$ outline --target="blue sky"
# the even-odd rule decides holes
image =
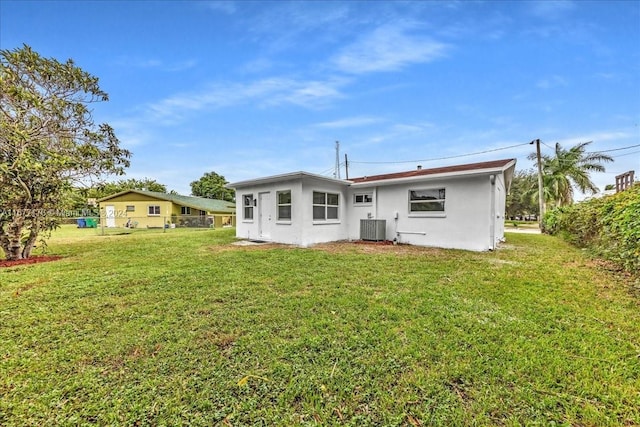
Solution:
[[[604,151],[640,144],[640,1],[447,2],[356,2],[58,1],[0,0],[0,48],[13,49],[26,43],[42,55],[63,60],[71,58],[82,68],[99,77],[102,89],[110,94],[110,101],[94,106],[94,119],[112,124],[123,145],[134,153],[127,177],[154,179],[183,194],[190,194],[190,182],[213,170],[231,181],[302,170],[332,176],[335,162],[335,141],[340,141],[340,162],[348,155],[350,177],[413,169],[420,163],[424,168],[514,157],[520,170],[534,166],[527,156],[534,147],[523,144],[540,137],[545,153],[557,142],[567,146],[590,140],[592,150]],[[634,169],[640,175],[640,146],[608,152],[616,157],[605,173],[592,175],[598,187],[613,182],[615,175]],[[484,154],[454,157],[493,150]]]

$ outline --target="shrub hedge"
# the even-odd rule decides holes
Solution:
[[[640,182],[629,189],[610,196],[585,201],[569,206],[553,209],[546,213],[544,220],[544,228],[547,233],[558,235],[579,247],[588,248],[598,256],[613,261],[629,271],[640,273]]]

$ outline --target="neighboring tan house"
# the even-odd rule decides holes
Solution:
[[[98,200],[100,208],[101,225],[108,227],[128,227],[161,228],[166,226],[173,227],[219,227],[235,225],[235,203],[222,200],[138,190],[127,190],[103,198]]]
[[[516,164],[515,158],[478,163],[429,169],[418,168],[412,171],[341,180],[303,172],[297,172],[233,183],[227,186],[236,190],[236,202],[239,218],[236,228],[236,236],[240,238],[268,241],[306,246],[317,243],[344,240],[389,240],[407,244],[482,251],[494,249],[504,238],[504,218],[506,199]]]

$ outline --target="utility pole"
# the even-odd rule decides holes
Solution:
[[[345,179],[347,180],[349,179],[348,168],[348,160],[346,152],[345,155],[345,175],[346,175]]]
[[[538,221],[540,230],[543,231],[543,219],[545,211],[544,194],[543,179],[541,158],[540,143],[540,139],[537,139],[531,142],[531,144],[536,144],[537,163],[538,169],[538,182],[539,204],[539,216]]]
[[[340,179],[340,171],[339,152],[339,145],[340,145],[339,141],[336,141],[335,149],[336,149],[335,165],[334,178],[339,179]]]

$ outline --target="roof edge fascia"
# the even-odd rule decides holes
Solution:
[[[296,179],[309,178],[336,183],[334,184],[350,185],[351,181],[333,178],[325,176],[302,171],[287,173],[236,182],[225,185],[228,188],[237,189],[257,185],[266,184],[283,181]]]
[[[463,177],[477,175],[489,175],[493,173],[503,173],[510,168],[515,166],[516,162],[515,160],[511,160],[503,166],[479,169],[473,169],[465,171],[458,171],[433,174],[428,174],[415,176],[390,179],[384,179],[360,182],[352,182],[351,187],[359,187],[378,186],[427,181],[457,177]]]
[[[96,200],[96,202],[100,203],[100,202],[108,200],[131,192],[143,195],[152,196],[142,190],[132,189],[127,189],[116,193],[112,194]],[[166,200],[161,197],[156,197],[164,200]]]

